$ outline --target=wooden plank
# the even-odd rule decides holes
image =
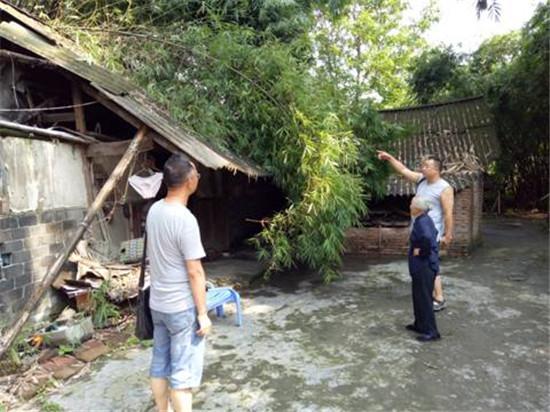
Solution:
[[[72,96],[74,107],[75,122],[76,126],[76,130],[82,133],[86,133],[86,126],[84,110],[82,106],[81,106],[83,102],[82,98],[82,94],[80,88],[74,81],[71,86],[72,92]]]
[[[86,156],[90,158],[96,157],[113,156],[120,156],[125,153],[125,152],[132,141],[130,140],[123,140],[125,141],[110,142],[106,142],[96,143],[89,145],[86,151]],[[152,150],[154,148],[153,139],[148,135],[144,140],[142,144],[139,149],[140,153]]]
[[[148,131],[146,126],[139,127],[139,129],[123,157],[122,157],[106,182],[103,186],[91,205],[88,209],[86,215],[69,242],[67,247],[58,255],[52,266],[50,266],[40,285],[35,289],[23,307],[15,321],[6,329],[4,335],[0,337],[0,359],[5,354],[29,318],[31,313],[40,301],[44,294],[56,279],[62,267],[88,228],[105,201],[111,194],[119,180],[123,177],[139,150],[139,147]]]

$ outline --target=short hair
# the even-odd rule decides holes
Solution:
[[[167,188],[173,188],[181,186],[185,181],[189,178],[190,174],[194,167],[191,161],[186,157],[181,154],[173,154],[165,163],[163,170],[163,180]]]
[[[414,207],[420,210],[425,211],[429,211],[431,208],[431,203],[429,199],[423,197],[415,196],[414,196],[411,203]]]
[[[433,161],[439,172],[441,172],[443,167],[443,163],[441,159],[434,155],[428,154],[423,157],[421,161],[422,163],[428,161]]]

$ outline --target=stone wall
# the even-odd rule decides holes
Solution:
[[[45,275],[49,267],[54,261],[57,255],[67,243],[86,213],[85,208],[61,208],[40,212],[30,212],[0,217],[0,253],[1,257],[0,278],[0,326],[12,319],[21,308]],[[50,292],[37,311],[38,317],[48,313],[55,304],[54,294]]]

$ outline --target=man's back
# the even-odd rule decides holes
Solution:
[[[147,253],[150,262],[151,276],[151,293],[150,304],[151,308],[159,312],[172,313],[183,311],[193,307],[194,303],[184,260],[193,260],[203,258],[205,254],[201,241],[197,220],[184,205],[177,203],[169,203],[161,199],[150,208],[147,218]]]

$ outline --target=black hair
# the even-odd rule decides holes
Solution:
[[[163,180],[167,188],[173,188],[181,186],[185,181],[189,178],[190,174],[194,167],[190,160],[182,154],[173,154],[166,162],[164,166],[163,173]]]
[[[422,158],[422,162],[429,161],[429,160],[433,161],[439,172],[441,172],[443,168],[443,163],[441,159],[434,155],[427,155]]]

